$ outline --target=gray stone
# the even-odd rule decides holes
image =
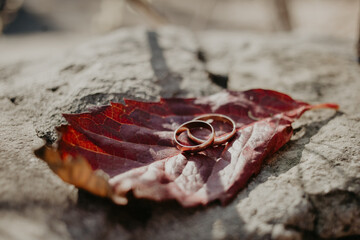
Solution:
[[[139,28],[123,29],[91,41],[59,56],[52,56],[46,59],[0,66],[0,164],[0,215],[0,236],[7,239],[221,239],[303,239],[334,238],[360,235],[360,154],[359,69],[346,48],[347,44],[301,39],[291,36],[272,36],[210,32],[200,34],[200,47],[196,44],[192,34],[182,29],[170,27],[160,29],[155,32]],[[43,143],[40,137],[52,142],[57,138],[53,128],[65,122],[60,113],[69,112],[82,112],[91,107],[115,101],[122,101],[123,97],[146,100],[155,100],[161,97],[208,95],[221,90],[207,76],[206,71],[229,76],[229,87],[234,90],[242,90],[254,87],[269,88],[287,92],[296,98],[314,103],[329,101],[341,104],[341,112],[336,113],[330,110],[317,110],[307,113],[294,124],[295,134],[291,141],[267,161],[260,174],[252,179],[247,187],[240,192],[230,204],[224,207],[215,202],[206,207],[184,209],[174,202],[158,203],[135,199],[126,206],[117,206],[107,200],[95,197],[61,181],[42,161],[34,157],[32,150]],[[201,62],[197,57],[199,48],[205,52],[207,62]]]
[[[64,123],[60,113],[78,112],[83,111],[92,106],[107,104],[111,101],[121,102],[124,97],[145,100],[155,100],[163,97],[198,96],[215,92],[220,89],[210,82],[203,68],[203,64],[197,60],[197,46],[191,34],[185,30],[169,28],[165,28],[156,32],[139,28],[115,32],[98,40],[94,40],[80,46],[70,52],[64,53],[62,57],[51,57],[45,61],[25,64],[22,68],[20,63],[15,66],[2,67],[2,71],[5,76],[1,93],[9,98],[14,98],[14,104],[34,110],[36,117],[33,121],[39,137],[46,137],[51,141],[55,140],[56,135],[53,131],[54,127]]]
[[[250,193],[251,201],[237,204],[252,210],[253,214],[249,216],[250,221],[257,220],[261,222],[277,224],[282,229],[303,233],[303,237],[309,235],[324,238],[334,238],[352,235],[359,235],[360,204],[359,199],[360,142],[359,138],[360,90],[360,70],[352,51],[352,43],[319,39],[307,39],[286,35],[269,36],[263,35],[209,32],[201,38],[202,46],[208,53],[207,70],[216,74],[228,75],[228,88],[234,90],[244,90],[252,88],[268,88],[288,93],[294,98],[312,103],[335,102],[340,105],[340,112],[334,115],[330,110],[318,110],[306,113],[300,120],[294,123],[296,133],[291,142],[273,157],[270,162],[249,186],[249,189],[265,175],[264,183],[258,185]],[[272,228],[272,237],[281,239],[285,236],[282,231]]]
[[[191,34],[184,29],[165,28],[155,32],[140,28],[120,30],[109,35],[86,43],[60,56],[49,56],[49,58],[31,62],[21,62],[12,65],[0,67],[0,106],[1,110],[0,121],[0,153],[1,213],[0,235],[16,239],[72,239],[98,239],[108,235],[111,240],[121,236],[127,238],[121,225],[112,224],[105,212],[82,211],[76,204],[78,196],[75,188],[63,182],[41,161],[33,155],[32,151],[43,143],[42,138],[51,142],[56,139],[55,127],[65,122],[60,113],[83,112],[89,107],[106,104],[112,101],[122,102],[124,96],[132,99],[155,100],[161,97],[192,97],[216,92],[219,88],[210,82],[203,69],[203,65],[197,58],[198,48]],[[19,223],[18,227],[11,227],[15,223]]]

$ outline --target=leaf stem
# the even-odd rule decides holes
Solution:
[[[323,103],[321,104],[312,105],[310,108],[311,109],[318,109],[327,108],[331,108],[337,110],[339,109],[339,105],[334,103]]]

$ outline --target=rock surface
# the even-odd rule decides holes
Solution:
[[[0,185],[0,200],[1,206],[0,235],[7,239],[252,239],[326,239],[360,235],[360,112],[359,107],[360,69],[354,61],[347,44],[339,42],[329,42],[300,39],[294,36],[271,36],[209,32],[200,34],[199,47],[192,34],[182,29],[168,27],[153,32],[140,28],[120,30],[109,35],[89,42],[59,56],[52,56],[47,59],[0,66],[0,142]],[[123,97],[147,100],[155,100],[159,97],[207,95],[222,90],[208,78],[207,71],[214,75],[228,77],[228,88],[235,90],[242,90],[254,87],[269,88],[286,92],[298,99],[313,103],[329,101],[340,103],[341,111],[320,110],[307,113],[294,124],[295,134],[292,140],[270,159],[263,169],[229,205],[223,206],[214,203],[205,208],[184,209],[174,203],[157,203],[141,200],[134,200],[127,206],[116,206],[109,201],[92,196],[61,181],[44,163],[33,156],[32,150],[42,143],[41,137],[52,143],[56,138],[54,127],[64,123],[61,112],[81,112],[92,106],[105,104],[111,101],[122,101]],[[203,62],[197,58],[200,46],[208,62]]]

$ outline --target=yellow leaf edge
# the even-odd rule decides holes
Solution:
[[[113,193],[111,185],[109,183],[109,177],[106,173],[101,170],[93,170],[90,164],[84,157],[80,156],[73,157],[69,155],[63,159],[61,157],[59,152],[56,148],[52,146],[45,145],[34,151],[35,156],[47,163],[50,169],[64,181],[77,187],[85,190],[95,195],[102,197],[107,197],[112,199],[116,203],[120,205],[126,205],[128,201],[126,197],[117,195]]]

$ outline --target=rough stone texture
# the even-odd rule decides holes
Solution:
[[[359,68],[355,60],[354,44],[346,41],[321,39],[309,39],[295,35],[288,35],[244,34],[213,31],[202,34],[200,40],[207,59],[206,66],[207,71],[215,75],[228,76],[228,88],[234,90],[242,90],[254,88],[267,88],[288,93],[294,98],[314,103],[328,101],[335,101],[340,104],[343,112],[350,113],[359,112],[356,102],[360,103],[360,98],[358,94],[360,87],[358,80],[359,76]]]
[[[197,53],[198,49],[192,36],[189,32],[177,29],[166,28],[157,32],[143,29],[131,29],[119,31],[102,38],[82,45],[61,57],[53,57],[47,60],[28,64],[20,63],[18,65],[2,68],[3,81],[2,94],[13,100],[14,105],[36,109],[36,117],[33,121],[39,137],[46,137],[51,140],[55,140],[54,127],[61,123],[62,118],[60,112],[78,112],[83,111],[90,106],[107,104],[111,101],[121,101],[125,97],[134,99],[155,100],[160,97],[193,96],[208,94],[220,89],[207,80],[207,76],[203,70],[203,64],[197,60]],[[189,93],[188,89],[193,89]]]
[[[245,90],[251,88],[269,88],[287,93],[297,99],[313,103],[328,102],[337,102],[340,106],[340,112],[334,115],[331,111],[313,111],[307,113],[293,125],[297,132],[290,143],[285,146],[255,180],[261,179],[263,175],[272,175],[250,193],[252,200],[247,207],[255,212],[251,219],[257,219],[262,222],[281,224],[282,228],[324,238],[333,238],[359,234],[360,226],[359,178],[360,162],[359,118],[360,90],[360,70],[353,54],[353,46],[349,42],[332,41],[321,39],[306,39],[295,36],[282,35],[274,36],[247,34],[208,32],[202,35],[200,39],[207,58],[206,70],[215,75],[228,76],[228,88],[234,90]],[[278,230],[273,229],[271,234],[281,237]],[[238,206],[247,206],[240,202]]]
[[[0,216],[0,236],[6,239],[274,239],[304,239],[335,238],[360,235],[360,112],[359,107],[360,71],[351,54],[345,48],[349,45],[339,42],[312,41],[289,36],[261,36],[245,34],[205,33],[200,35],[201,48],[207,57],[207,62],[201,62],[197,57],[199,48],[189,32],[176,28],[163,28],[156,32],[137,29],[124,29],[82,45],[70,52],[31,62],[24,62],[0,67],[0,142]],[[328,101],[340,103],[342,112],[336,113],[327,109],[310,112],[294,124],[296,132],[292,140],[270,159],[263,169],[229,205],[224,206],[214,203],[205,208],[184,209],[174,202],[156,203],[143,200],[132,200],[128,206],[116,206],[109,201],[92,196],[63,182],[49,170],[46,164],[34,157],[31,151],[42,143],[41,136],[50,142],[56,140],[53,128],[63,122],[61,112],[81,112],[94,105],[107,104],[110,100],[119,101],[124,97],[136,99],[154,100],[161,96],[196,96],[210,94],[221,89],[208,79],[205,69],[213,73],[229,76],[228,88],[241,90],[253,87],[271,88],[287,92],[299,99],[314,103]]]

